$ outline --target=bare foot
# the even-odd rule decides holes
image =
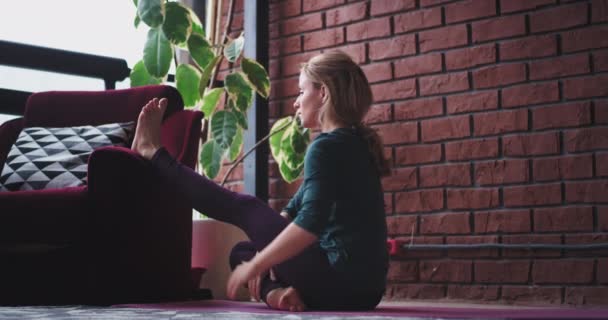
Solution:
[[[287,310],[293,312],[299,312],[304,311],[306,307],[300,297],[298,292],[292,287],[285,288],[280,288],[274,289],[269,292],[266,297],[266,302],[271,308],[281,310]]]
[[[154,98],[147,103],[142,109],[139,115],[133,143],[131,149],[147,159],[151,159],[158,149],[162,146],[161,142],[160,133],[162,118],[167,106],[168,100],[165,98],[160,99]]]

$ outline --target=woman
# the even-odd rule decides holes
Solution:
[[[160,125],[167,103],[166,99],[153,99],[141,111],[132,148],[153,163],[162,177],[185,195],[195,209],[215,219],[236,225],[246,233],[251,241],[237,244],[231,253],[230,262],[233,271],[227,283],[228,296],[234,298],[239,287],[245,285],[254,298],[265,301],[271,308],[295,311],[308,309],[329,310],[361,310],[374,308],[380,301],[385,290],[388,259],[386,244],[386,225],[380,177],[389,171],[379,136],[362,122],[372,103],[372,93],[368,82],[360,67],[341,51],[334,51],[315,56],[302,66],[299,81],[300,93],[294,105],[303,127],[322,130],[306,151],[303,184],[280,215],[255,197],[231,192],[175,161],[160,144]]]

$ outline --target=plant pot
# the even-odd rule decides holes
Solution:
[[[239,242],[249,240],[243,231],[236,227],[213,219],[193,219],[192,242],[192,268],[205,268],[206,270],[201,279],[199,287],[210,289],[214,299],[227,299],[226,292],[226,283],[231,272],[229,264],[229,257],[231,249]],[[249,301],[249,293],[244,287],[237,292],[237,300]]]

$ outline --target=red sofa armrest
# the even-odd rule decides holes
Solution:
[[[202,124],[203,113],[195,110],[182,110],[172,114],[163,121],[161,131],[162,144],[173,157],[184,165],[194,168],[196,163]]]

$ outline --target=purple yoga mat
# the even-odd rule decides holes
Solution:
[[[337,316],[379,316],[402,317],[447,318],[474,318],[529,319],[608,319],[608,308],[503,308],[484,308],[450,307],[414,306],[394,306],[380,306],[372,311],[345,312],[341,311],[307,311],[301,314],[310,315]],[[290,312],[269,309],[265,304],[260,303],[220,300],[202,300],[194,301],[142,304],[131,304],[117,305],[114,307],[146,308],[186,311],[215,312],[238,312],[272,314],[290,314]]]

